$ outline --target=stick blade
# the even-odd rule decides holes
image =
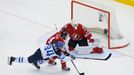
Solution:
[[[112,53],[111,52],[105,60],[107,60],[111,57]]]

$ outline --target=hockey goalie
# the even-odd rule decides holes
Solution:
[[[61,28],[61,31],[66,31],[68,33],[69,37],[68,45],[68,49],[70,53],[71,55],[72,53],[72,55],[76,53],[79,54],[84,54],[95,53],[102,54],[103,52],[103,48],[98,44],[100,44],[100,40],[93,37],[92,33],[85,27],[83,27],[85,26],[79,23],[75,20],[74,19],[70,21],[72,22],[67,24]],[[76,49],[77,46],[77,51]],[[77,45],[78,43],[78,47]]]

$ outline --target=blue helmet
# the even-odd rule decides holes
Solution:
[[[59,48],[63,47],[64,46],[64,42],[58,41],[56,42],[55,43],[56,47]]]

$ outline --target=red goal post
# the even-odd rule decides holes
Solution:
[[[107,31],[107,47],[110,49],[116,49],[125,47],[129,45],[128,41],[125,40],[124,42],[124,37],[123,37],[119,39],[118,37],[117,42],[118,40],[119,44],[116,44],[112,46],[112,43],[113,39],[111,39],[111,35],[114,31],[113,32],[111,28],[114,23],[110,22],[114,19],[111,18],[113,18],[112,13],[114,13],[107,10],[102,9],[98,7],[93,6],[89,4],[88,3],[89,0],[86,0],[88,1],[84,0],[77,0],[79,1],[72,0],[71,3],[71,19],[75,19],[73,18],[77,19],[81,19],[78,21],[82,20],[83,20],[84,16],[85,17],[87,16],[84,14],[88,14],[83,12],[85,12],[92,13],[88,10],[93,10],[94,13],[94,10],[100,12],[102,12],[106,14],[106,20],[107,24],[106,22],[105,24]],[[89,17],[85,18],[83,22],[81,21],[80,24],[82,22],[82,24],[85,23],[85,24],[90,23],[85,21],[85,20],[89,19],[87,18]],[[99,32],[100,29],[96,28],[92,28],[94,32],[95,29],[97,33],[98,32]],[[89,25],[86,27],[88,28],[91,26]],[[88,16],[92,15],[91,13],[90,15],[86,15]],[[86,1],[85,3],[82,1]],[[120,31],[119,33],[121,34]],[[115,39],[114,41],[116,42]],[[75,9],[76,7],[76,11]],[[79,10],[80,8],[80,12]],[[80,14],[77,14],[78,13]]]

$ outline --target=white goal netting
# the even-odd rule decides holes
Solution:
[[[98,3],[94,2],[90,0],[76,0],[78,1],[72,0],[71,5],[71,19],[75,19],[76,20],[82,24],[86,27],[92,32],[96,34],[93,35],[97,38],[100,38],[102,42],[100,43],[104,46],[108,48],[112,48],[112,49],[116,48],[120,48],[124,47],[128,45],[128,41],[124,38],[120,31],[116,18],[114,11],[109,7],[102,5]],[[106,35],[105,37],[103,36],[102,35]],[[101,36],[100,33],[102,34]]]

